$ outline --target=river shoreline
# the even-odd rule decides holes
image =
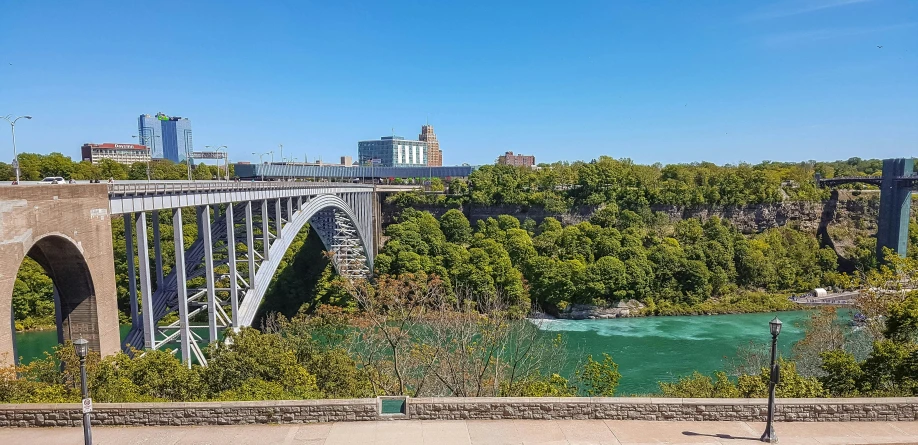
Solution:
[[[596,320],[624,318],[683,316],[697,316],[730,315],[797,311],[809,310],[808,308],[795,303],[780,307],[773,307],[751,308],[747,310],[740,308],[719,307],[707,309],[681,308],[674,310],[668,310],[658,313],[642,304],[638,307],[631,306],[627,307],[614,307],[591,305],[574,305],[570,308],[555,315],[543,312],[533,312],[526,318],[533,319],[587,320]]]

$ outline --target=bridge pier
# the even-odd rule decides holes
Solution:
[[[910,158],[905,159],[884,159],[883,168],[877,238],[877,258],[883,261],[883,248],[889,248],[903,257],[907,254],[908,233],[912,192],[910,184],[899,182],[897,178],[913,175],[914,161]]]
[[[13,320],[12,297],[16,276],[25,256],[29,256],[41,265],[54,283],[59,340],[73,340],[81,336],[89,341],[90,349],[105,355],[116,352],[120,345],[111,224],[107,189],[105,185],[37,185],[0,188],[0,259],[0,319]],[[14,350],[14,330],[0,328],[0,365],[8,365],[17,360]]]

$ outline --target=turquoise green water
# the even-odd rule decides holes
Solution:
[[[44,357],[46,351],[49,352],[53,351],[53,347],[57,345],[57,330],[51,328],[50,330],[19,332],[15,333],[15,338],[17,351],[17,355],[21,358],[21,363],[26,364],[36,359]],[[130,325],[120,325],[120,333],[122,340],[130,329]]]
[[[785,356],[789,354],[791,346],[803,336],[800,324],[809,314],[804,311],[789,312],[704,316],[648,317],[601,320],[536,320],[542,330],[549,334],[562,333],[571,351],[571,357],[584,357],[591,353],[595,359],[605,352],[610,354],[618,365],[622,376],[617,393],[621,395],[654,393],[658,391],[657,382],[675,380],[696,370],[706,374],[723,369],[729,360],[736,356],[737,348],[753,341],[763,345],[771,340],[768,323],[776,314],[783,323],[779,341],[779,348]]]
[[[791,347],[803,334],[800,323],[807,318],[807,311],[707,316],[652,317],[603,320],[541,320],[535,321],[546,335],[563,334],[569,348],[571,360],[565,371],[570,372],[579,360],[589,354],[597,358],[604,352],[610,354],[618,365],[622,377],[618,391],[621,395],[654,393],[658,390],[657,382],[674,380],[696,370],[707,373],[723,369],[729,359],[735,357],[738,347],[753,341],[763,345],[770,340],[768,323],[776,314],[784,323],[779,340],[779,347],[783,354],[788,355]],[[43,356],[44,351],[50,351],[57,341],[56,330],[20,333],[16,335],[18,353],[25,363]],[[122,337],[126,334],[130,326],[122,326]]]

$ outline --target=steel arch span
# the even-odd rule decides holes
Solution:
[[[306,223],[310,223],[321,239],[328,252],[332,254],[332,261],[338,273],[346,278],[367,278],[373,268],[371,256],[367,255],[370,249],[362,229],[354,223],[357,219],[355,214],[344,201],[333,195],[323,195],[311,200],[284,225],[282,237],[271,244],[268,260],[262,263],[255,277],[255,286],[250,288],[239,307],[240,326],[251,326],[258,308],[283,257],[296,235]]]
[[[183,268],[174,267],[168,275],[163,275],[159,241],[159,211],[134,213],[125,215],[125,233],[129,245],[132,231],[136,229],[140,271],[141,305],[132,305],[132,328],[122,344],[126,351],[141,345],[149,350],[177,346],[183,361],[190,366],[191,360],[207,365],[202,346],[220,340],[222,331],[251,325],[273,277],[287,250],[305,224],[310,223],[324,244],[338,273],[352,279],[369,277],[373,268],[373,213],[371,193],[344,193],[276,198],[212,205],[196,205],[198,236],[190,246],[184,247],[181,208],[171,208],[176,264],[185,264]],[[152,213],[156,264],[151,268],[146,239],[148,213]],[[156,290],[152,291],[150,269],[156,273]]]

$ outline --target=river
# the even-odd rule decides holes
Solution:
[[[604,353],[608,353],[618,365],[622,377],[617,391],[617,395],[647,394],[659,392],[658,381],[673,381],[696,370],[707,374],[724,369],[730,359],[735,357],[739,346],[747,345],[752,341],[762,344],[770,342],[769,321],[777,315],[783,324],[778,344],[781,353],[788,357],[793,344],[804,336],[801,324],[808,317],[809,311],[794,311],[790,312],[699,316],[647,317],[598,320],[535,320],[542,330],[552,335],[562,333],[574,357],[584,357],[590,353],[598,362]]]
[[[671,381],[697,370],[706,374],[723,369],[729,359],[735,357],[738,347],[753,341],[763,345],[770,340],[768,322],[776,315],[784,322],[779,341],[780,350],[785,356],[789,355],[791,346],[804,335],[800,325],[810,313],[804,311],[704,316],[649,317],[602,320],[535,320],[539,327],[547,335],[563,334],[571,353],[572,359],[567,373],[572,370],[577,360],[590,354],[600,361],[603,352],[609,353],[618,365],[622,376],[617,393],[623,395],[657,393],[659,381]],[[16,335],[18,353],[26,363],[42,356],[57,343],[56,330],[22,332]],[[122,337],[130,327],[122,326]]]

